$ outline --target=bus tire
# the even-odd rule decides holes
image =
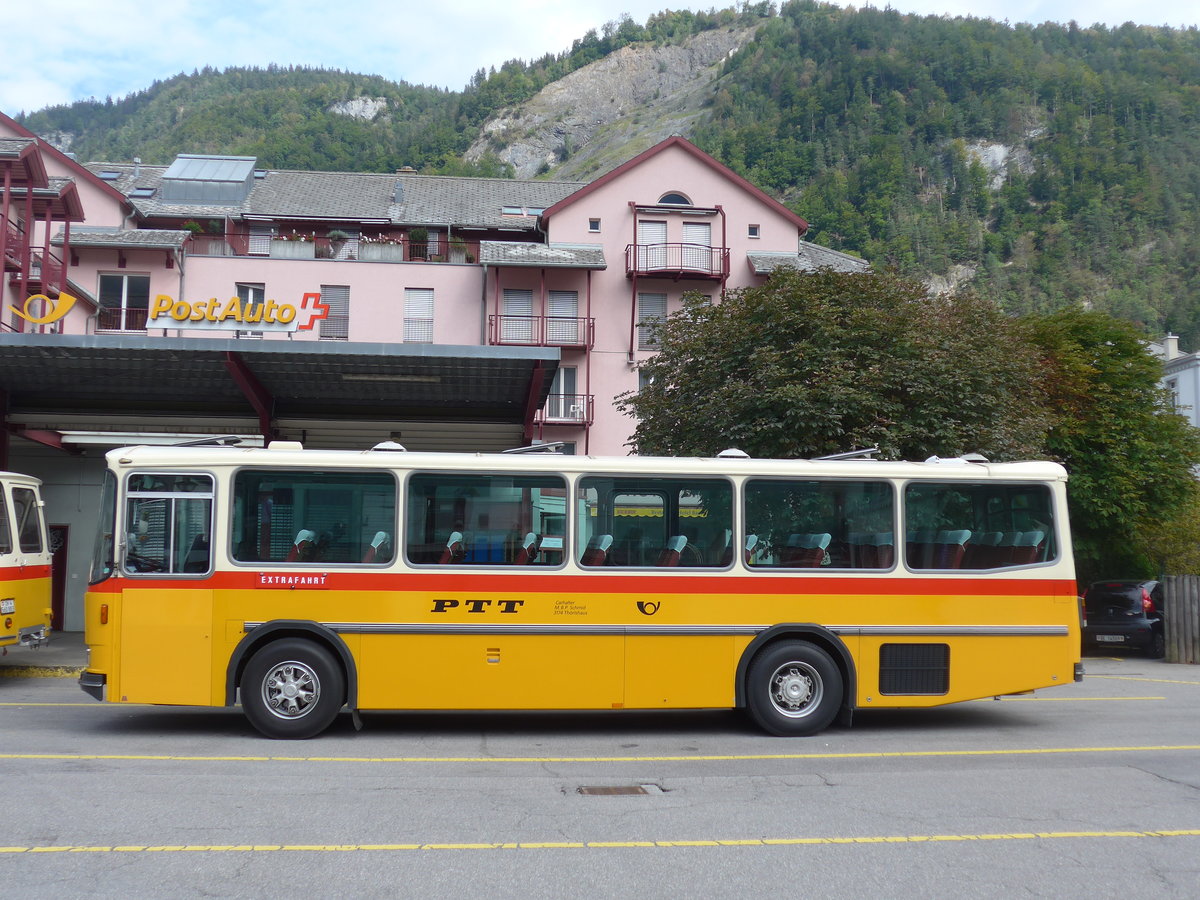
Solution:
[[[241,681],[241,703],[246,717],[261,734],[274,739],[306,739],[321,733],[332,723],[345,701],[345,677],[339,664],[327,649],[312,641],[299,638],[286,638],[270,642],[255,652],[246,665]]]
[[[828,653],[810,642],[790,640],[769,645],[752,660],[747,673],[746,702],[750,717],[764,730],[777,736],[804,736],[818,733],[833,721],[842,703],[843,681],[840,671]]]

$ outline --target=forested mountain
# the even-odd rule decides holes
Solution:
[[[1054,309],[1077,301],[1136,322],[1152,334],[1174,329],[1186,349],[1200,349],[1200,35],[1199,31],[1134,26],[1010,25],[972,18],[924,17],[877,9],[847,10],[807,0],[790,0],[778,10],[764,3],[708,13],[663,12],[642,25],[625,18],[578,40],[569,52],[478,73],[461,93],[391,82],[374,76],[306,69],[208,70],[170,79],[129,98],[54,108],[25,116],[26,126],[52,139],[67,132],[80,159],[167,161],[178,151],[249,154],[274,167],[385,171],[409,164],[428,172],[504,174],[503,155],[522,135],[490,136],[489,152],[466,164],[462,155],[497,113],[520,105],[562,77],[587,78],[587,65],[617,51],[652,54],[713,29],[744,29],[749,37],[713,72],[707,105],[687,123],[687,137],[809,219],[814,240],[923,277],[966,283],[1015,312]],[[632,153],[655,105],[624,110],[607,133],[625,135]],[[590,148],[564,145],[546,176],[579,167]]]

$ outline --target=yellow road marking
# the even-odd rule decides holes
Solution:
[[[879,751],[793,754],[765,754],[654,756],[618,756],[476,757],[385,757],[317,756],[301,757],[256,755],[238,756],[194,756],[190,755],[53,753],[33,754],[0,753],[0,760],[147,761],[232,762],[403,763],[471,763],[631,763],[719,761],[723,762],[852,759],[1009,756],[1055,754],[1200,751],[1200,745],[1149,745],[1141,746],[1030,748],[966,750]]]
[[[1154,683],[1177,684],[1181,684],[1193,686],[1200,686],[1200,682],[1196,681],[1149,678],[1148,677],[1134,676],[1102,675],[1087,675],[1086,679],[1103,679],[1150,682]]]
[[[1097,831],[916,835],[674,840],[434,843],[352,844],[242,844],[210,845],[16,846],[0,847],[0,854],[45,853],[239,852],[337,852],[451,850],[514,850],[655,849],[710,847],[765,847],[770,846],[921,843],[951,842],[1122,838],[1200,837],[1200,829],[1148,831]]]

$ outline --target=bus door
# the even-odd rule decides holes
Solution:
[[[130,475],[122,525],[121,564],[122,596],[119,613],[120,642],[119,677],[110,686],[113,699],[136,702],[206,705],[213,702],[214,693],[223,694],[223,671],[219,687],[213,684],[212,664],[213,592],[207,577],[212,574],[213,482],[209,475],[171,473],[135,473]]]

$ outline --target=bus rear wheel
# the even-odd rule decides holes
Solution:
[[[328,650],[312,641],[296,638],[288,638],[271,642],[254,653],[245,668],[241,682],[241,701],[244,713],[253,726],[265,736],[275,739],[306,739],[323,732],[333,721],[345,701],[345,679],[340,666]]]
[[[746,695],[748,712],[753,720],[767,732],[781,736],[804,736],[818,733],[831,723],[842,704],[843,681],[838,667],[826,652],[813,644],[802,641],[784,641],[767,647],[754,658],[748,670]]]

